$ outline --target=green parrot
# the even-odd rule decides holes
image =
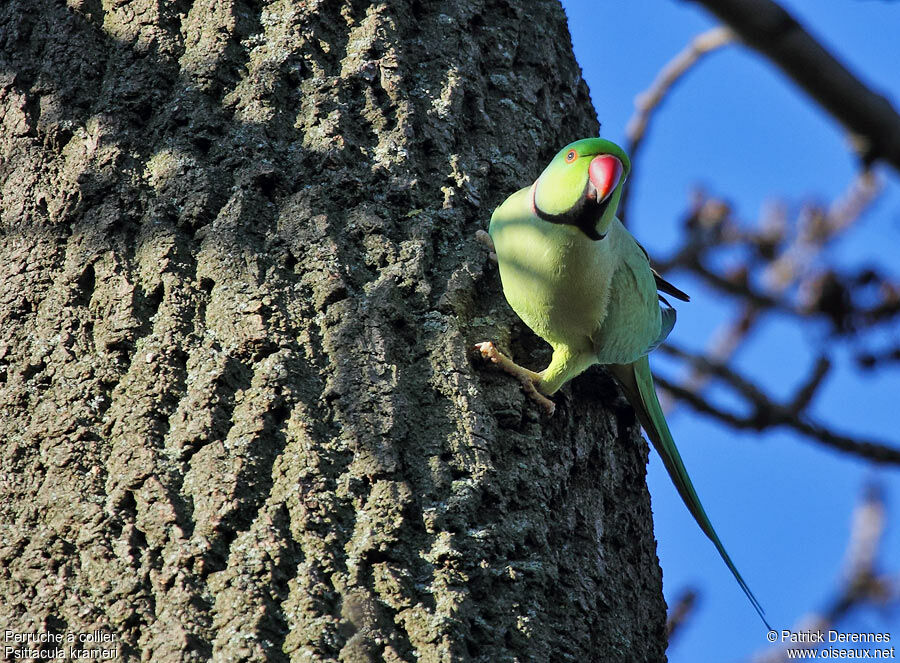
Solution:
[[[657,291],[687,302],[690,298],[655,272],[650,266],[647,254],[615,216],[631,160],[617,144],[598,138],[588,138],[568,144],[553,159],[532,186],[514,192],[492,215],[488,236],[480,234],[496,255],[504,294],[510,306],[529,327],[553,347],[551,363],[539,374],[519,366],[502,354],[490,341],[476,344],[480,354],[519,379],[528,394],[552,415],[555,406],[548,397],[593,364],[604,364],[621,385],[640,422],[653,443],[681,497],[703,532],[708,536],[767,627],[764,612],[728,555],[702,506],[671,435],[656,394],[647,355],[667,338],[675,323],[676,311]]]

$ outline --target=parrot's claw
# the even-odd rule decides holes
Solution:
[[[488,256],[492,262],[497,263],[498,260],[493,241],[489,234],[483,230],[478,230],[475,234],[476,240],[482,243],[488,248],[490,252]]]
[[[551,400],[539,392],[536,387],[534,381],[527,377],[517,376],[521,383],[526,394],[542,408],[546,413],[548,417],[553,415],[555,411],[555,403]]]
[[[539,405],[546,412],[548,416],[552,416],[555,410],[555,403],[538,391],[536,384],[540,382],[540,375],[516,364],[497,349],[491,341],[477,343],[475,347],[480,353],[483,358],[496,364],[505,371],[518,379],[527,395]]]

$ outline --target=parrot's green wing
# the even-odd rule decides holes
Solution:
[[[701,503],[670,432],[656,394],[647,355],[631,364],[625,365],[609,365],[608,369],[617,379],[623,387],[629,400],[634,408],[639,421],[656,448],[671,479],[687,507],[702,530],[712,542],[729,569],[767,627],[772,630],[765,618],[764,611],[735,566],[714,529]]]
[[[654,350],[663,342],[664,342],[674,327],[677,318],[676,311],[664,297],[658,295],[658,299],[660,303],[661,323],[660,333],[653,343],[648,347],[647,352],[648,353]]]

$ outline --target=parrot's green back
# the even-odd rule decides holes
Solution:
[[[548,368],[536,374],[507,361],[521,380],[533,380],[535,388],[548,396],[593,364],[606,364],[623,388],[689,511],[713,544],[764,622],[763,610],[735,566],[716,533],[698,497],[673,440],[655,392],[647,355],[668,336],[675,323],[675,310],[657,293],[658,289],[686,301],[688,297],[653,271],[646,254],[613,214],[630,164],[621,148],[601,139],[586,139],[567,146],[554,159],[533,186],[512,194],[492,215],[489,231],[497,258],[504,295],[515,312],[536,333],[553,346],[553,357]]]

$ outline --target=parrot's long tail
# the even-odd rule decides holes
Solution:
[[[674,442],[658,400],[654,386],[647,355],[631,364],[625,365],[611,365],[607,367],[622,385],[630,402],[636,411],[637,417],[660,456],[670,477],[687,507],[702,530],[713,543],[740,586],[767,627],[772,630],[764,615],[764,610],[749,588],[729,556],[714,529],[701,503]]]

